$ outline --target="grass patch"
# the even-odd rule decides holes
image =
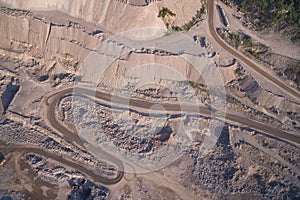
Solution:
[[[189,81],[189,85],[194,89],[199,89],[203,91],[207,91],[207,88],[204,84],[200,83],[192,82],[194,81]]]
[[[172,11],[165,7],[163,7],[159,12],[159,13],[158,17],[165,18],[167,16],[171,16],[175,17],[176,15],[176,14],[172,12]]]
[[[204,13],[205,15],[206,10],[203,4],[202,7],[198,10],[197,11],[194,17],[188,22],[181,26],[173,26],[171,22],[166,20],[168,16],[169,17],[176,17],[176,14],[172,12],[172,11],[167,8],[163,7],[159,12],[158,18],[159,17],[161,17],[165,22],[165,24],[167,28],[177,32],[180,31],[187,30],[185,31],[189,30],[195,25],[202,20]]]
[[[253,46],[253,42],[251,37],[249,35],[245,35],[241,42],[244,47],[249,47]]]
[[[233,33],[229,33],[228,37],[229,37],[230,40],[233,44],[235,48],[238,48],[241,43],[240,36],[237,34]]]

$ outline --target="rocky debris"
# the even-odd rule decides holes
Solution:
[[[239,82],[241,92],[247,93],[248,95],[252,93],[252,94],[256,92],[260,89],[261,90],[263,90],[260,86],[257,81],[250,76],[248,76],[244,78],[238,80]],[[250,100],[255,100],[254,97]]]
[[[69,124],[77,124],[76,128],[85,127],[90,127],[90,134],[100,134],[98,133],[93,133],[92,130],[102,130],[109,139],[111,141],[117,146],[122,149],[129,151],[127,152],[144,153],[151,153],[154,149],[158,149],[165,145],[164,142],[167,142],[172,130],[166,126],[162,126],[161,129],[162,132],[158,132],[155,136],[155,129],[160,130],[160,127],[153,127],[151,124],[151,119],[144,115],[137,113],[129,113],[129,116],[131,116],[133,124],[126,124],[126,119],[121,117],[125,113],[120,113],[116,114],[121,118],[116,118],[115,114],[110,111],[106,108],[100,104],[97,104],[94,113],[89,112],[80,99],[73,99],[73,109],[68,112],[65,111],[64,116],[68,116],[73,115],[75,119],[69,119],[75,121],[65,121]],[[150,128],[153,132],[149,131]]]
[[[26,155],[26,159],[29,163],[30,161],[30,164],[34,165],[42,161],[43,159],[40,157],[34,154],[28,154]]]
[[[195,166],[194,175],[198,181],[209,187],[215,188],[217,190],[224,192],[226,192],[230,186],[229,180],[233,178],[233,176],[237,170],[234,166],[234,162],[235,156],[234,152],[230,145],[228,131],[225,127],[222,132],[214,149],[213,152],[202,159],[197,159],[197,150],[193,150],[188,154],[194,157],[195,162]]]
[[[278,77],[285,81],[295,88],[299,89],[300,81],[300,70],[299,72],[300,61],[292,58],[274,53],[272,49],[262,44],[251,38],[251,40],[253,44],[247,47],[245,47],[241,48],[242,52],[256,60],[262,65],[274,71]]]
[[[272,53],[273,52],[267,51],[260,55],[267,63],[265,64],[270,68],[275,71],[278,76],[281,77],[286,80],[291,81],[292,84],[295,84],[295,87],[299,89],[300,87],[300,60],[293,59],[288,57]]]
[[[144,67],[137,69],[134,73],[132,69],[132,74],[127,74],[121,75],[121,71],[125,68],[118,66],[118,68],[114,70],[115,76],[123,79],[120,81],[110,79],[111,82],[117,82],[112,89],[116,95],[126,96],[130,96],[132,98],[140,98],[157,102],[162,101],[170,101],[185,102],[194,103],[200,100],[203,104],[208,98],[208,92],[207,87],[202,80],[202,76],[193,69],[189,68],[185,68],[187,71],[183,72],[189,77],[186,79],[177,76],[172,69],[171,71],[168,67],[162,69],[161,72],[164,75],[159,75],[162,77],[154,77],[153,73],[154,74],[158,72],[159,68],[156,66],[147,66],[147,68],[152,71],[146,71],[150,74],[149,79],[151,78],[150,84],[140,85],[141,82],[140,77],[144,75],[142,74],[145,69]],[[188,81],[190,77],[193,80],[198,79],[197,83],[193,81]],[[112,87],[112,83],[110,83],[108,87]],[[174,70],[180,66],[176,65]],[[180,70],[184,70],[183,65]]]
[[[286,161],[293,166],[294,166],[299,169],[300,169],[300,156],[299,158],[300,153],[300,149],[299,147],[295,145],[284,141],[276,140],[276,139],[262,134],[256,133],[257,134],[253,134],[253,136],[257,141],[259,144],[268,149],[270,149],[274,151],[282,158]],[[300,180],[300,174],[296,175],[299,180]]]
[[[260,84],[249,75],[247,76],[242,78],[238,80],[239,86],[239,90],[247,96],[254,104],[262,106],[268,109],[269,111],[274,112],[278,116],[289,116],[288,112],[292,112],[294,111],[299,112],[299,110],[298,103],[290,100],[283,96],[272,92],[261,87]],[[295,119],[290,118],[290,120],[285,122],[290,126],[294,128],[298,127],[299,126],[299,122],[294,120]]]
[[[20,200],[25,198],[25,195],[21,193],[13,191],[2,191],[0,188],[0,196],[1,200]]]
[[[0,70],[1,74],[0,75],[0,94],[1,98],[0,100],[1,104],[0,108],[1,114],[4,114],[7,110],[9,106],[13,100],[17,92],[19,91],[20,87],[19,80],[15,76],[10,74],[11,73],[6,73],[2,70]],[[3,72],[5,73],[2,73]]]
[[[197,116],[165,115],[158,113],[145,113],[130,109],[127,112],[126,108],[113,107],[97,102],[93,102],[87,98],[74,96],[73,99],[69,97],[62,99],[57,112],[59,117],[64,123],[72,126],[76,126],[78,132],[83,134],[89,129],[88,137],[95,138],[98,143],[109,141],[121,149],[125,150],[132,153],[137,153],[150,154],[164,147],[173,141],[175,136],[177,141],[183,139],[181,134],[178,135],[177,129],[181,120],[186,127],[185,131],[194,130],[199,120]]]
[[[134,91],[133,95],[137,97],[146,98],[150,98],[155,101],[159,99],[159,101],[163,100],[172,101],[178,101],[178,99],[175,95],[174,97],[174,92],[169,88],[161,86],[159,87],[155,87],[139,88]]]
[[[247,72],[239,63],[234,72],[236,77],[237,78],[227,83],[226,87],[227,97],[227,108],[237,112],[241,112],[245,115],[251,118],[262,122],[267,123],[285,130],[292,131],[299,131],[299,121],[298,117],[299,109],[298,103],[280,94],[278,94],[266,89]]]
[[[63,182],[68,182],[68,184],[72,189],[69,195],[68,194],[68,199],[72,200],[93,199],[107,199],[109,193],[109,189],[101,185],[97,185],[86,178],[84,175],[77,171],[68,171],[65,167],[58,165],[54,165],[40,156],[32,153],[26,154],[26,159],[33,169],[37,172],[39,177],[43,180],[55,185],[63,185]]]
[[[257,195],[261,198],[295,199],[299,198],[299,174],[287,165],[275,159],[272,154],[268,155],[269,150],[275,151],[274,154],[284,146],[288,146],[282,150],[280,155],[286,156],[285,159],[290,164],[295,165],[295,157],[299,156],[299,147],[274,138],[264,136],[257,132],[251,136],[258,140],[268,151],[258,145],[254,145],[253,139],[240,139],[236,141],[233,137],[243,134],[250,134],[241,131],[241,130],[233,132],[232,128],[225,127],[222,132],[216,145],[212,151],[208,155],[203,158],[199,157],[199,149],[195,146],[186,154],[194,159],[194,165],[192,171],[195,183],[202,184],[218,193],[227,194],[246,194]],[[287,150],[295,151],[292,155],[288,155]]]
[[[151,3],[153,3],[159,1],[163,1],[161,0],[115,0],[121,3],[127,4],[133,6],[147,6]]]
[[[69,185],[73,188],[69,196],[68,197],[69,200],[78,200],[97,199],[104,200],[105,198],[106,200],[109,195],[109,189],[103,186],[94,184],[88,180],[84,179],[72,178],[74,179],[69,180]]]
[[[166,126],[165,126],[157,133],[156,134],[155,139],[159,140],[161,142],[165,142],[169,140],[171,136],[171,135],[173,132],[172,128],[168,125]]]
[[[246,116],[257,121],[272,125],[273,126],[277,127],[284,130],[291,131],[292,129],[291,127],[272,116],[269,115],[261,111],[259,111],[253,108],[253,107],[246,104],[233,97],[234,96],[227,95],[226,101],[227,105],[227,109],[229,109],[236,112],[241,112]]]
[[[34,145],[58,155],[63,155],[82,165],[92,170],[97,174],[101,174],[103,176],[111,177],[116,175],[116,166],[107,163],[96,158],[89,153],[80,149],[72,144],[64,141],[62,137],[55,135],[49,131],[43,130],[41,127],[39,128],[26,125],[20,122],[17,122],[6,118],[1,121],[0,126],[0,140],[4,141],[9,144],[9,143],[18,144],[27,144]],[[53,135],[51,136],[57,139],[54,139],[46,135]]]
[[[194,38],[194,42],[201,45],[201,47],[206,48],[211,48],[211,47],[210,43],[209,43],[207,38],[202,36],[196,35],[192,38]]]
[[[178,54],[172,52],[164,51],[166,50],[156,49],[143,48],[139,50],[135,50],[134,52],[138,54],[152,54],[160,56],[177,56]]]
[[[5,159],[4,155],[0,152],[0,167],[3,163],[3,162]]]
[[[18,84],[19,83],[13,84],[15,83],[11,83],[15,81],[13,79],[12,82],[11,82],[6,86],[6,90],[2,93],[1,98],[2,103],[4,110],[3,112],[7,112],[5,111],[9,108],[8,107],[12,101],[14,97],[19,90],[20,86],[16,84]]]
[[[76,78],[77,77],[73,75],[75,74],[67,73],[62,73],[58,74],[54,74],[53,76],[53,80],[54,82],[52,84],[53,87],[55,87],[61,84],[61,83],[65,83],[65,84],[74,82]]]

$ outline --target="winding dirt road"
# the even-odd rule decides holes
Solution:
[[[51,95],[47,100],[47,117],[52,127],[64,135],[65,139],[77,144],[85,148],[77,133],[68,129],[56,117],[55,110],[61,99],[68,95],[81,95],[91,97],[96,97],[100,101],[108,106],[113,107],[111,100],[113,98],[115,103],[119,106],[128,107],[137,111],[141,109],[146,110],[151,108],[156,103],[143,100],[131,99],[130,98],[129,105],[123,103],[128,102],[126,98],[114,96],[110,94],[99,91],[94,91],[83,88],[68,88]],[[59,156],[43,150],[32,148],[20,148],[19,146],[19,150],[35,152],[54,159],[73,167],[81,171],[91,177],[96,181],[108,185],[118,183],[124,176],[123,166],[121,162],[105,151],[100,152],[103,158],[115,164],[118,168],[118,174],[116,178],[110,179],[97,175],[80,165],[67,160]],[[299,144],[300,144],[300,137],[268,125],[246,118],[242,118],[239,116],[233,114],[227,113],[225,121],[229,123],[236,122],[245,126],[279,138]],[[195,113],[195,106],[185,106],[184,109],[178,104],[160,103],[164,110],[159,110],[161,111],[174,114],[175,113],[181,114],[182,113]],[[199,114],[211,117],[212,111],[206,107],[199,106]],[[15,149],[18,147],[12,147]]]
[[[98,182],[106,185],[110,185],[118,183],[123,177],[123,173],[122,171],[117,174],[116,178],[111,179],[97,174],[81,165],[74,162],[66,159],[63,157],[45,150],[38,147],[34,148],[35,147],[27,147],[23,145],[19,145],[9,144],[9,146],[0,146],[0,150],[6,154],[9,153],[13,153],[17,151],[24,153],[34,153],[38,154],[47,158],[50,158],[59,162],[74,169],[78,170],[85,174],[85,175],[90,177],[90,178],[96,182]]]
[[[62,98],[67,95],[73,94],[74,95],[81,95],[93,97],[97,98],[100,101],[108,106],[113,107],[118,106],[144,112],[146,110],[148,110],[152,107],[157,103],[139,99],[132,99],[128,102],[126,98],[117,96],[113,96],[110,94],[99,91],[93,91],[88,89],[82,88],[69,88],[56,93],[52,96],[48,106],[47,116],[50,123],[55,129],[64,134],[65,138],[71,141],[73,141],[82,146],[82,142],[76,133],[73,132],[68,129],[57,119],[54,111],[60,100]],[[241,124],[241,127],[251,128],[256,130],[267,134],[273,136],[289,141],[300,144],[300,137],[282,130],[275,127],[264,124],[254,120],[229,113],[226,113],[225,121],[229,124],[233,122]],[[160,103],[164,110],[159,110],[161,107],[157,107],[157,110],[160,111],[172,114],[195,113],[195,107],[194,105],[188,105],[188,104],[183,107],[180,106],[180,104]],[[212,112],[209,108],[202,106],[198,106],[200,113],[196,113],[201,115],[210,117],[212,116]],[[113,104],[110,100],[114,99]],[[215,118],[219,118],[216,115]],[[224,120],[221,117],[220,120]]]
[[[51,125],[51,126],[64,135],[64,138],[70,142],[74,143],[74,142],[80,146],[84,149],[86,148],[76,132],[69,129],[59,121],[56,117],[55,111],[56,107],[62,98],[68,95],[73,93],[73,88],[69,88],[62,91],[56,93],[52,95],[46,100],[47,110],[47,118]],[[105,184],[109,185],[118,183],[123,177],[124,173],[124,171],[123,164],[117,159],[116,159],[111,155],[106,152],[99,149],[100,152],[103,158],[104,159],[115,164],[118,168],[118,173],[116,178],[112,179],[111,179],[97,175],[97,180],[102,183]],[[88,93],[88,92],[84,95],[92,95],[92,93]]]

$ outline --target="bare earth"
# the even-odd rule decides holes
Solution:
[[[18,0],[0,0],[0,169],[0,198],[29,199],[212,199],[299,199],[300,189],[300,91],[288,77],[278,75],[285,62],[298,63],[300,59],[300,47],[283,37],[267,30],[259,32],[253,31],[243,25],[243,21],[233,16],[243,15],[219,1],[209,2],[194,0],[188,2],[181,0],[117,0],[99,1],[67,0],[57,1],[29,0],[25,3]],[[248,35],[256,42],[266,47],[273,62],[273,68],[246,54],[239,48],[233,48],[228,41],[227,34],[239,32]],[[191,21],[201,6],[205,6],[205,14],[190,30],[178,32],[167,29],[165,22],[159,15],[160,9],[167,8],[176,15],[169,18],[175,26],[181,26]],[[230,23],[227,28],[222,24],[216,9],[217,2],[222,6]],[[215,29],[222,30],[225,36],[221,38]]]

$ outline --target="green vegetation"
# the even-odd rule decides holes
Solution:
[[[253,42],[251,37],[249,35],[245,35],[241,42],[242,42],[243,46],[245,47],[249,47],[253,46]]]
[[[262,61],[262,60],[257,52],[256,52],[252,50],[246,50],[246,54],[250,55],[259,60]]]
[[[165,24],[168,29],[170,26],[170,25],[167,21]]]
[[[177,26],[172,26],[172,30],[175,31],[182,31],[183,29],[181,27]]]
[[[243,70],[239,67],[237,67],[234,72],[236,72],[234,73],[240,76],[244,75],[243,74]]]
[[[148,93],[142,93],[145,97],[149,97],[152,96]]]
[[[163,7],[159,12],[158,18],[159,17],[161,17],[165,23],[165,24],[168,29],[170,28],[172,23],[173,23],[173,20],[169,17],[175,17],[176,15],[176,14],[172,12],[172,11],[165,7]]]
[[[289,36],[295,40],[300,41],[300,0],[222,0],[226,3],[232,3],[238,6],[238,8],[248,16],[253,23],[255,27],[255,29],[260,30],[271,27],[275,29],[276,31],[280,31]]]
[[[232,41],[230,42],[233,42],[235,48],[238,48],[241,43],[240,36],[238,34],[232,33],[230,32],[228,37],[230,37],[228,38]]]
[[[189,81],[189,85],[194,89],[199,89],[203,91],[206,91],[207,89],[207,88],[204,84],[200,83],[192,82],[194,81]]]
[[[172,25],[168,22],[165,22],[167,28],[171,28],[174,31],[178,31],[189,30],[200,21],[202,20],[203,13],[204,15],[205,13],[205,7],[203,6],[198,10],[197,10],[196,14],[192,19],[192,20],[185,24],[181,26],[170,26]],[[160,17],[164,19],[166,16],[170,16],[174,17],[177,15],[171,11],[167,8],[163,7],[159,12],[158,18],[159,17]]]
[[[172,12],[172,11],[167,8],[163,7],[159,12],[159,13],[158,17],[162,17],[163,18],[167,16],[174,16],[172,17],[176,16],[176,14]]]
[[[241,40],[241,36],[239,34],[231,32],[229,32],[228,35],[228,37],[230,41],[231,46],[235,46],[233,47],[238,48],[241,44],[244,47],[250,47],[254,46],[254,44],[252,38],[248,35],[244,35],[242,39]]]

